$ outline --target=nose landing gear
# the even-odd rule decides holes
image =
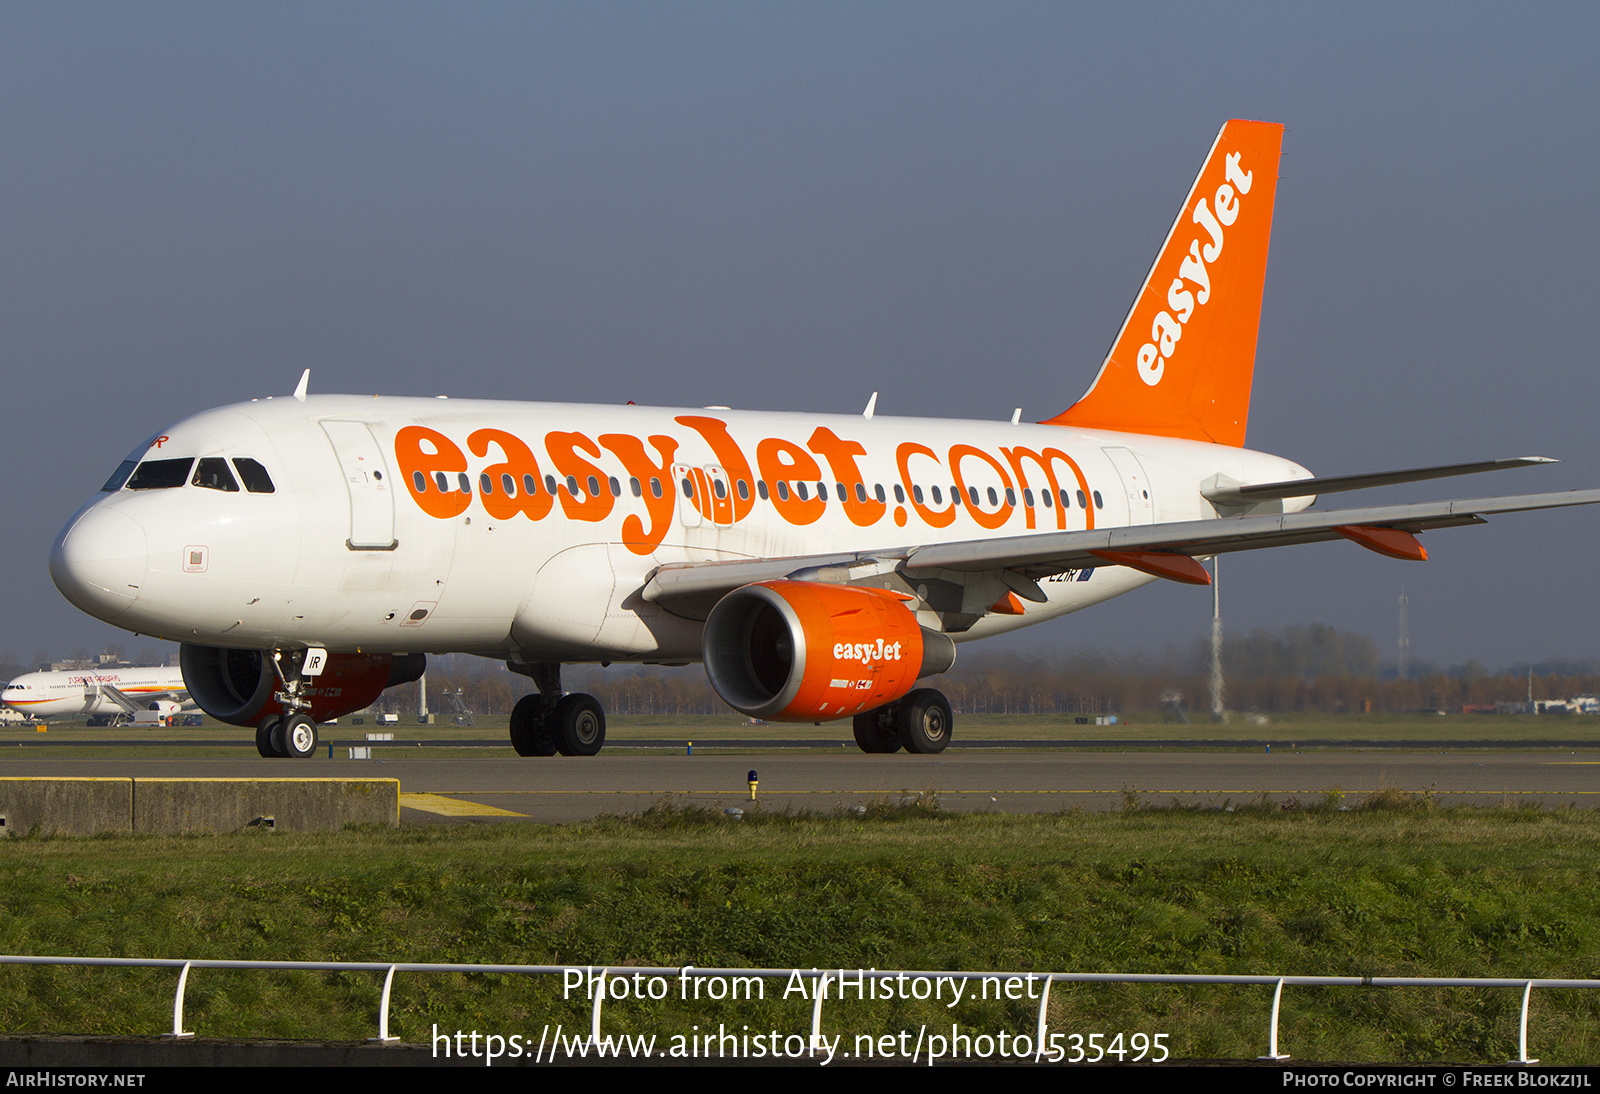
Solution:
[[[270,655],[270,660],[278,676],[281,687],[273,696],[287,713],[266,715],[256,726],[256,745],[260,756],[268,758],[306,758],[315,754],[317,742],[317,724],[306,712],[310,710],[311,703],[304,693],[306,681],[301,671],[305,651],[273,651]]]

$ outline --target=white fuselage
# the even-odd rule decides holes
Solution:
[[[270,475],[272,493],[207,487],[193,467],[176,486],[102,491],[67,523],[51,556],[52,575],[67,597],[91,614],[132,631],[195,644],[249,648],[320,646],[347,652],[464,652],[525,661],[698,661],[702,624],[640,597],[651,571],[668,563],[857,552],[1216,516],[1199,491],[1219,479],[1248,484],[1309,476],[1290,460],[1238,448],[1156,436],[977,421],[327,395],[260,400],[202,413],[180,422],[132,454],[131,461],[253,459]],[[1068,613],[1153,580],[1125,567],[1105,566],[1044,581],[1047,602],[1027,604],[1024,614],[990,614],[955,639],[978,638]]]
[[[174,667],[136,667],[107,670],[69,670],[33,672],[18,677],[7,683],[0,697],[8,708],[36,717],[117,715],[127,713],[126,708],[111,697],[106,689],[114,689],[138,705],[146,707],[158,702],[171,703],[183,710],[197,709],[187,694],[180,668]]]

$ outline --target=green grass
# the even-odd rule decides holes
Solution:
[[[1291,812],[1247,802],[1235,810],[1144,810],[1037,817],[878,807],[868,816],[748,813],[745,821],[663,805],[642,816],[566,826],[459,826],[304,835],[256,833],[185,838],[19,839],[0,845],[0,949],[7,953],[209,958],[1080,971],[1532,977],[1593,977],[1600,938],[1600,814],[1526,809],[1434,809],[1429,800],[1392,793],[1345,812],[1333,791],[1324,804]],[[1514,1050],[1520,994],[1514,990],[1287,989],[1282,1042],[1299,1060],[1502,1061]],[[364,1039],[375,1032],[380,978],[366,974],[200,972],[190,974],[187,1025],[204,1036]],[[1051,1025],[1066,1032],[1167,1032],[1175,1058],[1253,1057],[1265,1050],[1268,989],[1116,987],[1055,989]],[[154,1034],[170,1027],[172,971],[0,969],[0,1031]],[[432,1026],[529,1034],[547,1021],[587,1028],[587,1005],[558,999],[555,984],[513,977],[400,974],[391,1021],[406,1039],[425,1039]],[[830,1003],[826,1028],[851,1035],[957,1023],[967,1030],[1030,1031],[1034,1003],[967,1000],[953,1011],[927,1002]],[[675,1033],[718,1023],[804,1032],[809,1004],[770,998],[758,1004],[610,1003],[606,1029]],[[1547,1062],[1600,1061],[1600,994],[1536,991],[1529,1039]]]

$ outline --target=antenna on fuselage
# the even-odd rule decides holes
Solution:
[[[878,396],[878,392],[874,391],[872,394],[866,407],[863,412],[863,417],[867,420],[871,420],[874,415],[875,407]]]
[[[306,368],[303,372],[301,377],[293,393],[294,398],[299,401],[304,402],[306,398],[307,394],[310,373],[310,369]]]

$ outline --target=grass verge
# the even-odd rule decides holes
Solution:
[[[933,801],[907,808],[881,803],[861,816],[747,810],[744,821],[664,803],[640,815],[551,828],[528,825],[165,838],[15,839],[0,845],[0,949],[7,953],[207,958],[1002,970],[1533,977],[1591,977],[1600,943],[1600,814],[1570,810],[1435,808],[1427,798],[1381,794],[1350,810],[1337,791],[1293,811],[1265,802],[1229,803],[1233,811],[1131,808],[1112,814],[942,814]],[[1501,1061],[1514,1049],[1520,995],[1516,990],[1287,989],[1281,1043],[1300,1060]],[[189,978],[187,1025],[204,1036],[364,1039],[374,1033],[381,980],[372,975],[198,971]],[[1252,1057],[1265,1050],[1267,989],[1120,987],[1055,989],[1050,1023],[1061,1032],[1165,1032],[1175,1058]],[[154,1034],[170,1028],[172,972],[8,967],[0,972],[0,1032]],[[391,1023],[407,1039],[425,1041],[432,1027],[536,1035],[545,1022],[587,1029],[587,1003],[561,999],[557,983],[512,977],[401,974],[395,984]],[[810,1004],[770,987],[762,1003],[660,1000],[608,1004],[607,1030],[673,1033],[718,1026],[805,1032]],[[825,1026],[848,1036],[960,1024],[964,1030],[1030,1032],[1036,1003],[968,998],[956,1007],[897,999],[829,1004]],[[1600,994],[1535,992],[1529,1042],[1550,1063],[1595,1063],[1600,1051]]]

